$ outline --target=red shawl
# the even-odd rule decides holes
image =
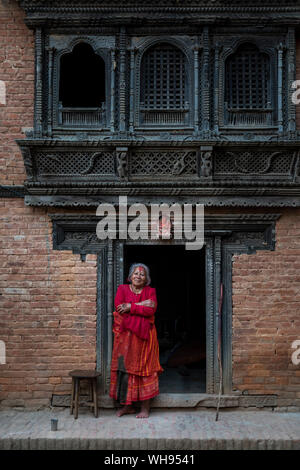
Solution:
[[[157,306],[156,289],[149,286],[145,286],[140,294],[136,294],[132,292],[128,284],[123,284],[118,287],[115,299],[115,309],[119,304],[126,303],[131,303],[131,308],[130,313],[122,314],[123,320],[120,327],[120,331],[130,330],[142,339],[149,339],[149,333],[154,323],[154,316]],[[155,303],[155,307],[148,307],[135,304],[151,298]]]

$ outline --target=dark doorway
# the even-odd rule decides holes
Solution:
[[[160,392],[171,393],[206,393],[206,336],[205,281],[205,249],[191,251],[185,249],[185,245],[126,245],[124,251],[124,282],[127,282],[127,277],[130,265],[136,262],[141,262],[150,267],[151,281],[151,286],[156,288],[158,305],[155,321],[158,335],[161,362],[164,372],[160,377]]]

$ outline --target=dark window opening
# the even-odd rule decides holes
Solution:
[[[63,107],[81,107],[86,108],[97,107],[101,107],[105,100],[105,65],[103,59],[95,53],[90,45],[85,43],[80,43],[76,45],[71,53],[65,54],[61,57],[60,70],[59,101]]]
[[[151,286],[155,287],[157,292],[158,307],[155,319],[159,343],[161,364],[164,370],[159,379],[160,393],[206,393],[206,311],[205,288],[205,248],[198,251],[185,250],[184,245],[169,245],[133,246],[129,245],[125,247],[124,260],[124,282],[126,282],[129,268],[132,262],[142,262],[149,266],[152,281]]]

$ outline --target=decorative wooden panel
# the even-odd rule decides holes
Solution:
[[[186,84],[185,57],[183,53],[180,49],[169,44],[159,44],[146,51],[143,57],[141,65],[141,94],[140,109],[142,116],[142,120],[144,124],[184,124],[185,120],[185,116],[188,111],[188,103],[186,100]]]
[[[270,68],[270,57],[265,53],[260,52],[256,46],[249,43],[241,46],[236,53],[232,55],[227,59],[225,67],[225,100],[227,123],[231,125],[241,124],[242,125],[272,125],[272,119]]]

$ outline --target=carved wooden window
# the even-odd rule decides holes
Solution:
[[[146,51],[142,59],[141,66],[140,110],[142,123],[148,125],[176,125],[185,124],[188,116],[189,106],[187,99],[186,64],[186,59],[184,54],[180,49],[169,44],[159,44]]]
[[[72,52],[65,54],[61,57],[60,64],[59,99],[58,120],[60,125],[76,127],[88,127],[105,125],[105,65],[103,59],[95,53],[93,49],[89,44],[81,42],[75,46]]]
[[[270,76],[270,57],[265,53],[260,52],[256,46],[252,44],[244,44],[233,54],[227,60],[225,66],[225,122],[229,125],[254,126],[268,125],[272,124],[271,81]]]

